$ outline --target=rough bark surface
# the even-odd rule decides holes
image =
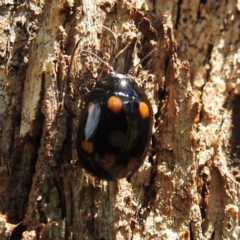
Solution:
[[[240,148],[240,83],[240,2],[235,0],[223,1],[206,0],[156,1],[138,0],[102,1],[98,0],[22,1],[5,0],[0,2],[0,196],[0,239],[103,239],[107,240],[114,239],[240,239],[239,212]],[[91,79],[97,79],[106,73],[106,67],[89,52],[93,52],[105,61],[111,63],[116,71],[127,71],[134,65],[136,81],[140,82],[151,73],[153,81],[146,84],[146,92],[153,106],[154,120],[152,143],[143,166],[131,178],[114,181],[100,180],[88,174],[80,166],[72,164],[78,159],[76,152],[76,135],[83,102],[83,93],[79,90],[82,85],[90,86]]]

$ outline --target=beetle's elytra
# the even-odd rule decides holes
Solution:
[[[152,122],[153,115],[151,105],[143,89],[139,87],[134,80],[133,76],[112,72],[97,82],[95,87],[88,95],[85,100],[85,107],[82,111],[80,119],[77,137],[77,150],[80,164],[89,172],[98,177],[103,179],[114,180],[132,175],[141,165],[148,150],[150,140],[151,136]]]

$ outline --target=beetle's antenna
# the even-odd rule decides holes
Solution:
[[[144,66],[142,70],[143,70],[152,62],[152,58],[151,60],[149,60],[145,66]]]
[[[113,71],[113,67],[112,67],[106,62],[99,57],[97,55],[90,51],[84,50],[81,51],[84,52],[88,53],[92,55],[98,59],[100,61],[112,71]]]
[[[128,49],[131,44],[131,42],[129,42],[125,48],[118,52],[118,54],[117,54],[112,62],[115,62],[116,59]]]
[[[157,48],[155,48],[147,54],[142,60],[141,58],[141,61],[132,68],[135,68],[148,58],[151,54],[157,50]],[[150,60],[144,68],[149,64],[151,64],[149,63],[153,60]]]
[[[111,32],[114,38],[116,43],[116,39],[117,39],[115,35],[111,29],[103,25],[102,28],[104,28],[110,32],[110,34]]]
[[[113,47],[113,53],[115,56],[115,51],[117,43],[117,38],[113,31],[108,27],[107,27],[103,25],[102,28],[106,29],[107,30],[113,35],[115,43]],[[115,61],[116,57],[115,57],[113,61],[110,62],[113,63]]]
[[[119,51],[111,62],[111,64],[113,64],[119,56],[123,54],[131,45],[133,43],[129,42],[123,49]],[[114,44],[113,51],[115,55],[115,50],[117,43],[117,38],[113,31],[109,28],[105,26],[102,26],[102,28],[104,28],[110,32],[113,36],[115,41],[115,46]]]

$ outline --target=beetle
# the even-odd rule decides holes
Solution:
[[[101,179],[114,180],[130,176],[139,169],[148,151],[151,138],[153,117],[153,113],[151,105],[143,89],[134,81],[134,77],[130,74],[124,74],[113,71],[97,81],[95,87],[89,92],[84,100],[85,106],[81,113],[77,135],[77,142],[76,146],[80,164],[88,172]]]

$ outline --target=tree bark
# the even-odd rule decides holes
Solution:
[[[240,121],[239,72],[240,46],[239,35],[240,4],[236,1],[193,1],[187,0],[177,1],[129,1],[125,0],[115,1],[28,1],[24,2],[8,0],[0,3],[0,125],[1,152],[0,171],[0,239],[161,239],[240,239],[239,215],[240,143],[239,131]],[[74,164],[78,158],[76,151],[76,137],[84,96],[80,89],[82,85],[90,87],[92,78],[97,80],[107,72],[106,68],[92,52],[113,66],[115,71],[126,72],[132,67],[138,84],[150,76],[153,81],[146,84],[145,90],[152,104],[154,115],[153,135],[148,155],[140,169],[131,178],[114,181],[101,180],[87,173],[78,165]]]

